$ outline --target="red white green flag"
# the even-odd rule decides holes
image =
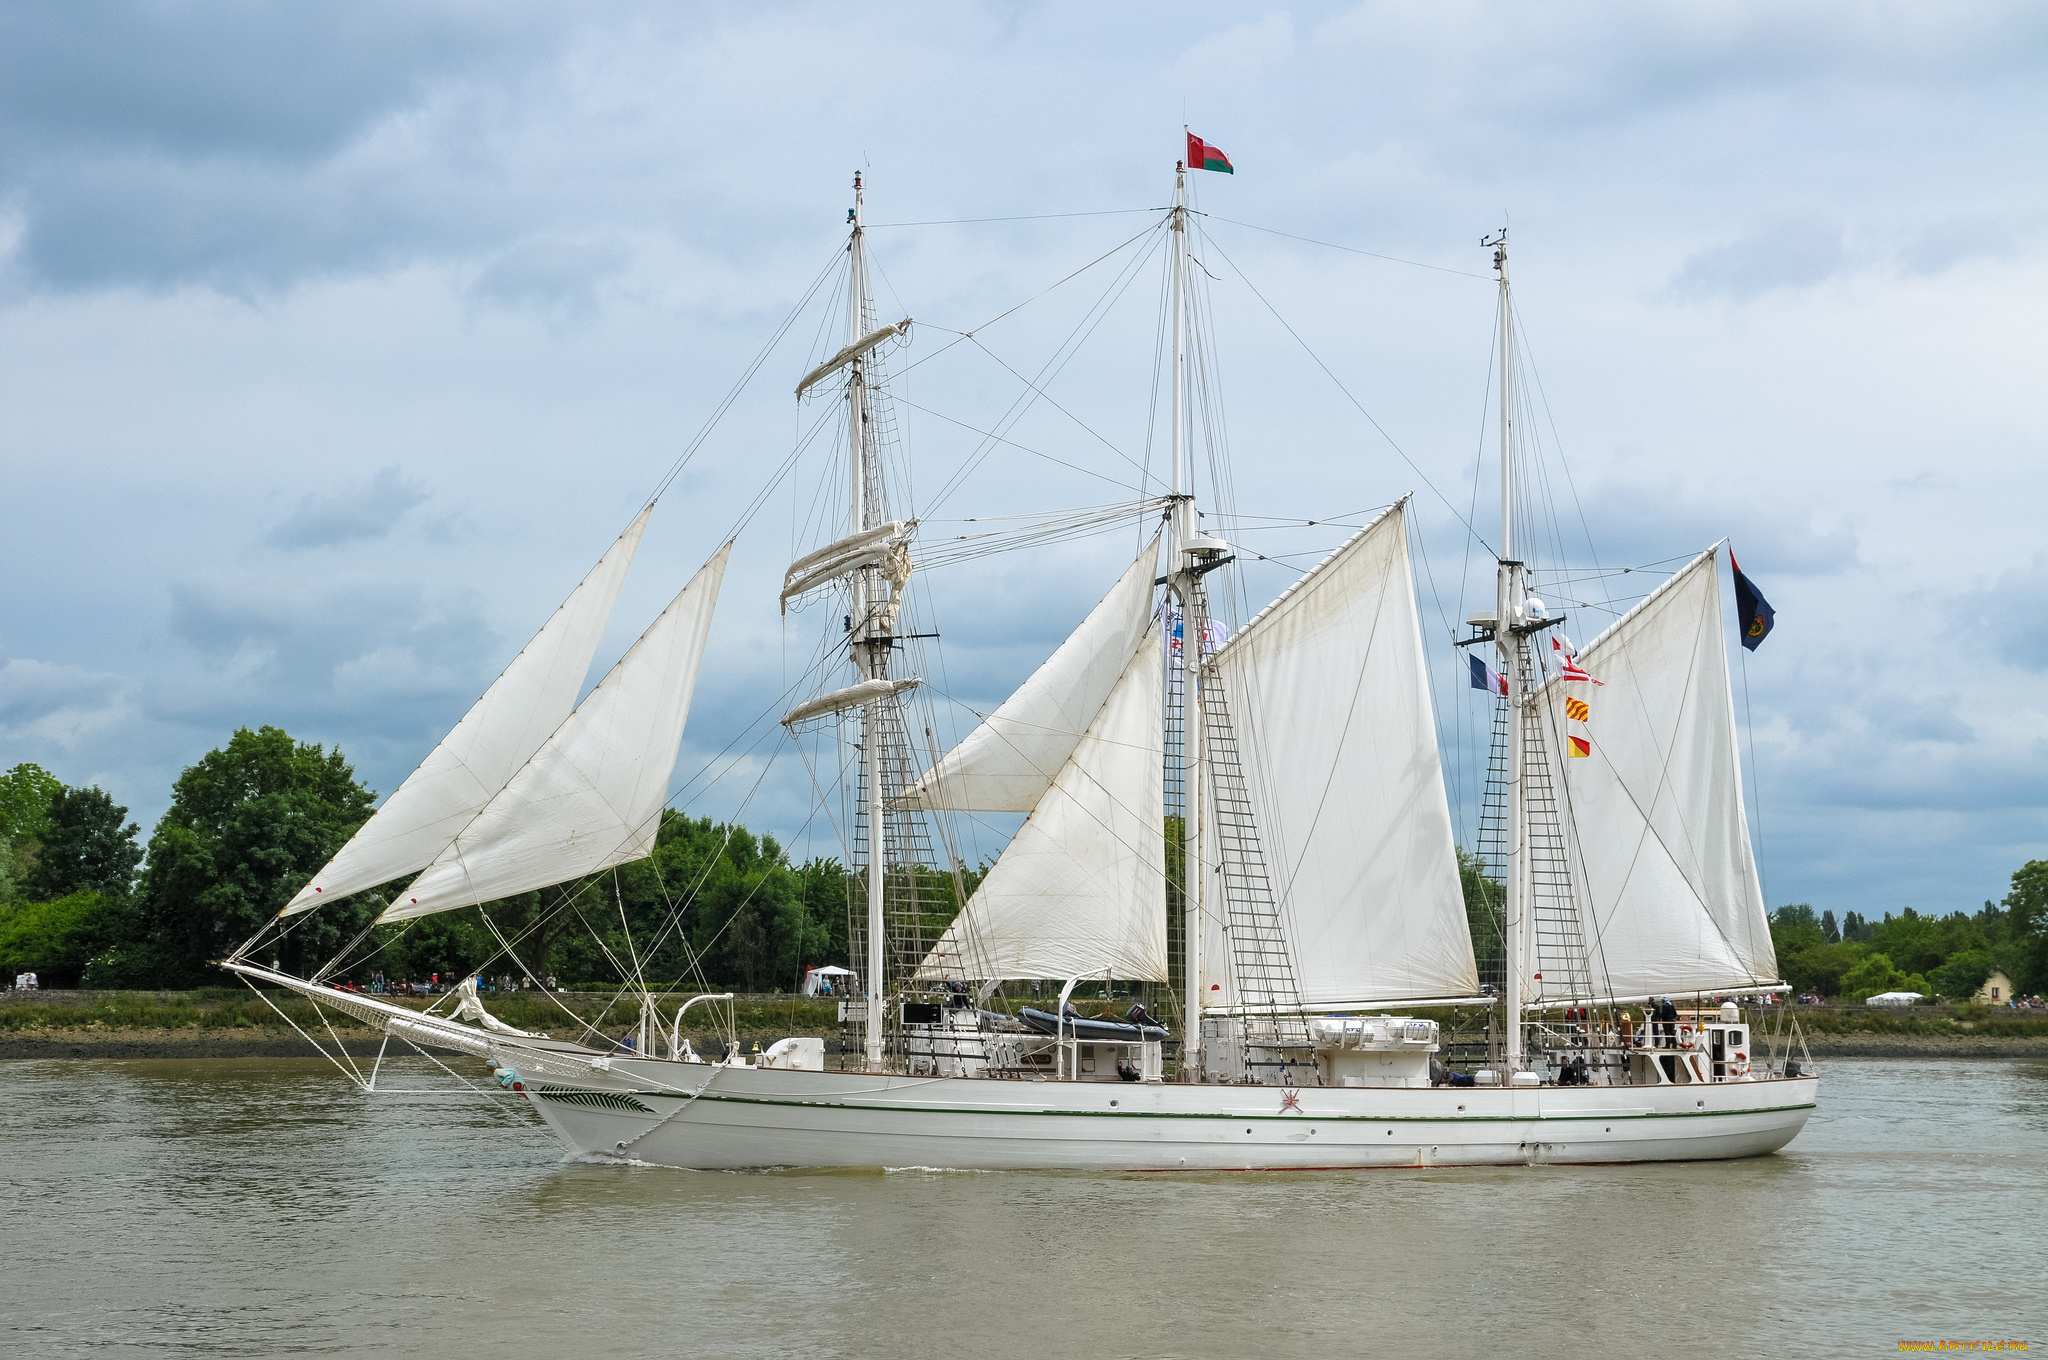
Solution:
[[[1223,151],[1190,132],[1187,136],[1187,154],[1186,163],[1189,168],[1234,173],[1234,168]]]

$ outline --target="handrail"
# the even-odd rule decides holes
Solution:
[[[672,1059],[682,1046],[681,1035],[681,1021],[684,1014],[692,1007],[700,1002],[721,1000],[730,1001],[734,999],[735,993],[728,992],[720,994],[701,994],[691,998],[682,1005],[675,1014],[670,1037],[670,1054]]]

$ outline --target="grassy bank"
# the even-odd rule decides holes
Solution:
[[[280,1014],[302,1027],[323,1023],[313,1003],[294,993],[279,991],[260,997],[246,989],[210,988],[177,992],[114,992],[68,991],[10,992],[0,998],[0,1035],[23,1037],[46,1034],[116,1031],[128,1035],[155,1032],[218,1035],[292,1030]],[[542,993],[522,992],[486,996],[489,1011],[510,1025],[571,1038],[582,1034],[586,1023],[612,1035],[639,1022],[640,1004],[608,992]],[[732,1023],[743,1035],[767,1032],[823,1034],[837,1029],[836,1003],[796,997],[771,995],[738,998],[733,1004]],[[704,1003],[684,1015],[685,1034],[712,1034],[724,1029],[724,1003]],[[666,1026],[686,996],[656,1006]],[[429,999],[381,998],[416,1011],[427,1009]],[[370,1032],[330,1012],[337,1031]],[[449,1010],[444,998],[439,1014]]]

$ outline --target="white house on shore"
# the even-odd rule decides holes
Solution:
[[[2002,971],[1994,970],[1972,998],[1975,1003],[2001,1006],[2005,1005],[2012,1000],[2015,994],[2011,979]]]

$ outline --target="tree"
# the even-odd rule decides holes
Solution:
[[[1838,927],[1835,916],[1832,910],[1822,912],[1821,926],[1824,939],[1827,944],[1836,945],[1842,943],[1842,935]]]
[[[2013,873],[2010,891],[2003,903],[2008,921],[2008,938],[2020,971],[2016,983],[2024,993],[2048,992],[2048,860],[2032,860]]]
[[[1841,978],[1842,999],[1861,1004],[1871,995],[1891,990],[1903,979],[1891,959],[1883,953],[1873,952],[1866,955]]]
[[[206,965],[257,932],[370,815],[375,795],[355,781],[353,769],[340,751],[296,742],[280,728],[238,729],[226,744],[183,771],[174,785],[172,802],[151,838],[140,899],[160,981],[190,985],[209,979]],[[284,938],[277,951],[294,968],[323,960],[368,920],[376,904],[353,899],[306,915]]]
[[[132,930],[124,900],[110,899],[89,888],[47,901],[19,902],[0,908],[0,969],[10,974],[35,970],[44,986],[76,986],[83,980],[93,957],[118,943]]]
[[[1769,927],[1775,952],[1780,959],[1785,959],[1803,951],[1826,943],[1822,925],[1813,908],[1805,903],[1779,907],[1770,917]]]
[[[19,881],[32,871],[48,821],[48,811],[53,798],[64,790],[64,785],[37,764],[23,762],[0,775],[0,902],[12,901]]]
[[[1456,850],[1469,932],[1480,982],[1497,982],[1502,976],[1504,949],[1503,907],[1504,887],[1487,876],[1483,859],[1460,846]]]
[[[60,787],[50,803],[36,864],[20,883],[23,894],[48,901],[82,891],[95,892],[111,900],[125,902],[131,891],[142,851],[136,840],[140,828],[134,823],[123,824],[128,808],[114,804],[110,796],[98,787],[68,789]]]
[[[1822,943],[1779,958],[1784,978],[1799,991],[1831,997],[1840,994],[1843,976],[1858,962],[1854,947],[1835,943]]]
[[[1988,951],[1980,949],[1966,949],[1955,954],[1927,977],[1937,994],[1949,999],[1966,1001],[1973,997],[1989,977],[1994,967],[1993,957]]]
[[[1855,911],[1849,911],[1844,914],[1841,930],[1842,943],[1869,944],[1874,926]]]

